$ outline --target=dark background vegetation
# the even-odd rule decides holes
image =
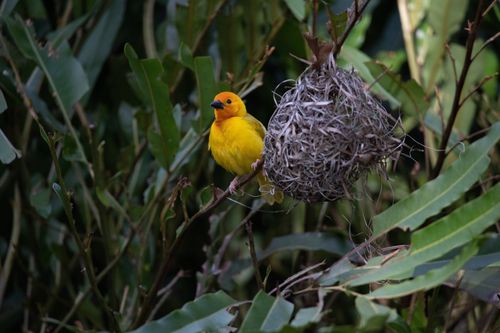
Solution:
[[[498,207],[484,194],[498,182],[498,151],[492,151],[490,165],[436,210],[424,217],[419,225],[427,226],[478,197],[494,207],[488,221],[466,239],[480,248],[474,272],[478,285],[459,288],[464,272],[451,275],[441,287],[424,285],[402,297],[370,301],[358,295],[377,289],[386,279],[355,287],[345,283],[349,277],[318,292],[319,276],[357,244],[366,244],[349,258],[355,267],[365,264],[364,259],[395,254],[397,246],[413,244],[413,230],[389,229],[376,242],[364,243],[372,234],[372,218],[440,174],[441,145],[452,149],[441,170],[446,170],[470,144],[483,136],[499,117],[497,74],[499,44],[493,37],[499,30],[500,9],[496,1],[443,1],[439,14],[434,0],[370,1],[361,18],[348,37],[337,60],[340,66],[357,70],[393,115],[400,115],[407,135],[406,144],[397,165],[388,165],[388,180],[375,173],[360,180],[353,190],[354,196],[331,203],[305,204],[288,198],[279,206],[263,205],[252,182],[244,187],[244,194],[229,197],[213,206],[213,195],[226,189],[233,176],[216,166],[207,149],[207,128],[212,119],[211,100],[218,91],[231,90],[243,95],[249,112],[266,124],[274,110],[273,92],[282,81],[295,78],[308,66],[296,58],[311,59],[312,55],[302,35],[313,23],[312,1],[291,0],[123,1],[78,1],[4,0],[0,6],[0,80],[1,98],[0,233],[0,330],[37,332],[101,330],[118,331],[141,327],[146,321],[164,317],[193,300],[222,290],[237,301],[249,301],[269,314],[256,282],[255,265],[265,281],[265,289],[278,309],[284,298],[298,309],[317,309],[303,325],[242,327],[250,302],[231,308],[232,327],[240,327],[242,332],[344,332],[365,331],[430,332],[446,330],[457,332],[492,332],[499,327],[498,299],[494,298],[499,289]],[[341,16],[355,2],[347,1],[320,1],[317,16],[317,35],[323,40],[332,40],[325,26],[332,14],[342,28],[348,25]],[[467,20],[473,21],[479,5],[486,12],[475,36],[474,54],[487,41],[486,47],[473,62],[461,93],[458,83],[468,45]],[[412,34],[415,51],[411,56],[405,46],[399,6],[408,5],[415,17]],[[166,317],[162,327],[142,326],[144,332],[195,331],[184,317]],[[208,324],[211,314],[193,315],[206,331],[226,331],[229,321],[215,326]],[[323,262],[303,275],[318,273],[292,286],[281,283],[301,278],[293,274]],[[258,263],[250,261],[247,219],[251,227]],[[452,100],[457,93],[466,100],[458,111]],[[419,73],[411,72],[408,57],[416,58]],[[455,124],[449,140],[442,135],[449,123]],[[432,259],[451,258],[458,253],[445,251]],[[220,295],[201,306],[208,310]],[[287,323],[292,315],[287,316],[271,315]],[[420,83],[410,88],[404,85],[412,80]],[[247,321],[265,321],[257,316]]]

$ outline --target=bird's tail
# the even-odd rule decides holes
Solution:
[[[284,195],[282,191],[268,180],[268,178],[261,172],[257,175],[257,179],[259,184],[259,191],[262,195],[263,199],[270,205],[272,205],[275,203],[280,203],[283,201]]]

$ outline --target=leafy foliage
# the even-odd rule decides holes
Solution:
[[[430,1],[350,1],[261,0],[253,1],[214,0],[200,1],[50,1],[4,0],[0,5],[0,206],[4,217],[0,229],[0,327],[6,331],[248,332],[428,332],[454,330],[489,331],[498,326],[500,244],[499,240],[500,198],[498,141],[500,137],[497,42],[500,10],[497,2],[464,0]],[[243,179],[242,193],[231,196],[226,189],[232,177],[213,163],[205,143],[213,112],[210,106],[213,96],[221,90],[233,90],[244,97],[248,110],[265,124],[272,115],[275,99],[306,67],[300,59],[314,62],[332,50],[338,66],[357,71],[373,94],[382,100],[394,118],[400,117],[406,132],[405,147],[398,162],[387,166],[385,178],[373,174],[356,182],[351,198],[311,205],[287,199],[279,206],[265,206],[249,176]]]

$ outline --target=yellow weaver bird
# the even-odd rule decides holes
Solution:
[[[231,92],[222,92],[216,95],[211,105],[214,109],[215,119],[211,126],[209,138],[209,147],[216,162],[228,171],[239,176],[230,183],[229,190],[231,193],[235,193],[238,182],[238,177],[252,172],[256,166],[261,157],[264,145],[263,139],[265,134],[266,129],[262,123],[247,112],[245,105],[239,96]],[[283,199],[283,193],[268,181],[266,177],[261,171],[257,176],[260,191],[265,201],[269,204],[280,203]]]

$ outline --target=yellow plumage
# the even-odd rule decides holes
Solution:
[[[265,133],[265,128],[260,121],[247,113],[246,108],[242,100],[236,94],[229,92],[223,92],[216,95],[211,106],[214,107],[215,119],[210,130],[209,143],[209,147],[216,162],[228,171],[239,176],[253,172],[252,164],[259,160],[261,157],[264,145],[263,140]],[[283,198],[283,193],[274,187],[261,172],[257,176],[261,192],[265,200],[270,204],[277,202],[281,202]],[[233,182],[230,187],[234,187]]]

